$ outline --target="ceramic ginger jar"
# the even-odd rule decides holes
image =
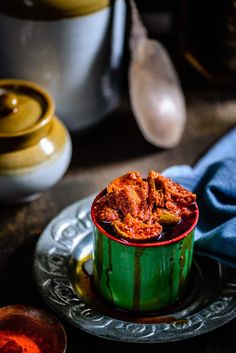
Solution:
[[[56,183],[63,175],[67,169],[71,158],[71,152],[72,150],[70,137],[64,125],[54,114],[55,109],[53,100],[47,92],[39,86],[31,82],[20,80],[0,80],[0,203],[10,203],[19,202],[32,199],[42,191],[47,189]]]

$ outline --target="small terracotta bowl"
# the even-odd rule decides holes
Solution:
[[[4,352],[45,353],[65,353],[67,344],[66,334],[62,325],[58,320],[58,319],[51,314],[43,310],[28,306],[22,305],[15,305],[11,306],[7,306],[0,308],[0,352]]]

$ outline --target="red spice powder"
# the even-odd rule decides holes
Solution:
[[[0,334],[0,353],[42,353],[42,352],[38,347],[36,343],[26,336],[24,335],[17,334],[13,332],[9,331],[1,331]]]

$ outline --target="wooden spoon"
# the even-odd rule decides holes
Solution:
[[[168,54],[164,47],[158,41],[148,39],[147,32],[142,23],[134,0],[130,0],[132,19],[130,43],[131,55],[131,59],[129,71],[129,85],[131,104],[133,111],[140,129],[146,140],[156,146],[166,148],[171,148],[179,143],[183,133],[186,119],[186,108],[184,96],[175,70]]]

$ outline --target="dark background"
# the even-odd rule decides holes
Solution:
[[[184,1],[141,1],[137,2],[150,36],[160,40],[168,49],[178,71],[187,100],[188,118],[186,129],[181,143],[173,149],[169,150],[158,149],[144,140],[137,126],[130,107],[128,94],[127,73],[129,60],[128,41],[128,28],[124,57],[123,94],[119,108],[96,127],[79,134],[73,134],[73,158],[67,174],[56,186],[46,192],[37,200],[29,204],[0,207],[0,277],[1,281],[0,306],[15,304],[29,304],[51,310],[40,297],[33,282],[32,273],[32,263],[35,246],[42,231],[49,221],[68,205],[105,187],[110,180],[128,170],[138,169],[145,175],[149,169],[162,170],[171,165],[184,163],[193,165],[219,137],[235,125],[236,113],[235,73],[232,64],[234,60],[234,51],[227,41],[226,22],[233,13],[230,1],[208,1],[202,2],[194,0]],[[73,327],[62,319],[68,338],[68,353],[94,349],[106,351],[115,350],[146,350],[168,352],[173,350],[196,353],[236,353],[236,339],[235,335],[236,323],[235,319],[226,325],[214,331],[199,337],[185,341],[168,344],[137,345],[108,341],[87,334]],[[186,52],[193,53],[208,73],[213,73],[209,77],[188,62],[185,57]]]

